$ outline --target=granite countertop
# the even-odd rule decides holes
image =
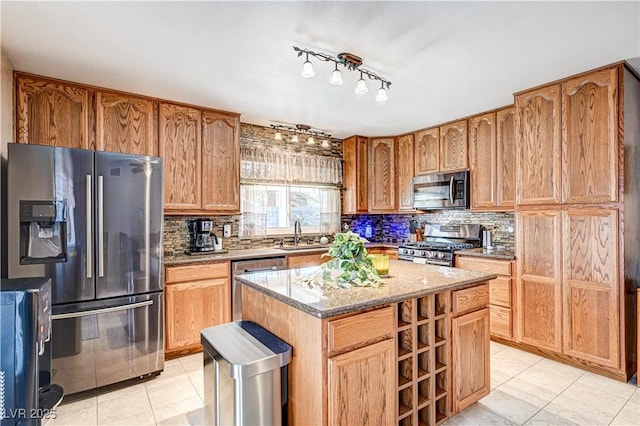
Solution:
[[[298,309],[319,318],[326,318],[425,295],[470,286],[493,279],[496,275],[440,266],[419,264],[406,261],[390,260],[389,270],[391,275],[383,280],[388,284],[381,288],[361,288],[325,290],[313,289],[296,284],[297,279],[315,272],[318,267],[314,267],[265,272],[261,271],[235,276],[238,280],[244,284]]]
[[[329,244],[322,246],[316,246],[307,249],[303,243],[298,250],[285,250],[274,247],[266,247],[251,249],[232,250],[222,253],[211,253],[194,255],[190,255],[183,253],[179,253],[169,256],[164,256],[164,266],[171,266],[216,261],[253,259],[272,257],[283,257],[291,255],[322,253],[326,252],[331,245]],[[384,247],[397,248],[397,244],[385,243],[369,243],[366,247]]]
[[[515,253],[511,251],[503,250],[488,250],[484,248],[475,248],[471,249],[455,250],[454,254],[458,255],[482,257],[511,260],[515,260]]]

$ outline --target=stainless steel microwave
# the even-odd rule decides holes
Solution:
[[[468,209],[470,206],[470,180],[468,171],[461,172],[423,175],[414,177],[413,182],[413,192],[414,208],[421,210],[452,209]]]

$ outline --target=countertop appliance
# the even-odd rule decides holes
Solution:
[[[8,279],[0,280],[0,343],[0,422],[2,426],[15,425],[39,425],[45,419],[53,417],[52,409],[62,400],[64,390],[59,386],[50,384],[50,361],[46,358],[51,355],[45,350],[45,343],[50,339],[51,327],[51,279],[42,277]]]
[[[462,171],[453,173],[420,175],[413,178],[413,186],[414,208],[421,210],[452,209],[468,209],[470,206],[470,180],[468,171]]]
[[[162,250],[163,238],[162,160],[158,158],[107,152],[22,144],[8,144],[8,247],[7,256],[9,278],[44,276],[52,280],[52,336],[49,349],[52,356],[52,382],[60,385],[70,394],[161,371],[164,365]]]
[[[186,250],[185,251],[186,254],[200,254],[214,252],[222,252],[222,239],[212,232],[213,226],[213,221],[206,219],[194,219],[192,220],[186,220],[189,238],[189,242]]]
[[[399,246],[398,251],[398,259],[413,261],[420,263],[432,264],[446,266],[454,266],[454,257],[453,252],[457,250],[478,247],[481,245],[481,225],[473,224],[447,225],[439,224],[426,224],[424,231],[425,241],[415,242],[410,242]]]
[[[276,257],[246,260],[240,260],[231,262],[232,276],[233,276],[231,293],[232,313],[232,321],[238,321],[242,319],[242,284],[235,280],[235,276],[250,272],[274,270],[282,270],[287,269],[287,262],[286,257],[282,256],[283,257]]]

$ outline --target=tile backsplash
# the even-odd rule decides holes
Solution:
[[[430,213],[409,215],[342,215],[342,224],[347,226],[355,232],[373,242],[402,243],[409,240],[409,220],[417,220],[422,228],[426,223],[453,224],[472,223],[481,225],[492,232],[492,241],[496,249],[515,251],[514,212],[477,212],[466,210],[444,210]],[[212,232],[222,238],[224,224],[232,224],[232,237],[223,239],[223,248],[229,250],[246,249],[260,247],[273,247],[283,239],[287,245],[293,241],[293,236],[248,239],[238,238],[240,215],[218,216],[209,217],[213,222]],[[164,248],[165,256],[171,256],[183,253],[187,246],[188,238],[186,220],[194,219],[194,216],[165,216]],[[313,242],[318,242],[320,235],[304,237],[303,241],[309,239]],[[368,227],[370,228],[371,237],[367,237]]]
[[[498,249],[515,251],[515,225],[513,212],[478,212],[467,210],[442,210],[423,214],[403,215],[342,215],[342,226],[346,224],[350,229],[373,242],[401,243],[409,240],[409,220],[417,220],[422,228],[426,223],[449,224],[480,224],[487,230],[492,232],[493,245]],[[366,237],[369,226],[371,230],[371,237]]]
[[[260,247],[272,247],[283,241],[287,244],[293,243],[293,236],[256,238],[252,239],[238,237],[239,231],[240,215],[235,215],[231,216],[214,216],[210,217],[202,216],[164,216],[164,253],[165,257],[169,257],[182,254],[187,247],[188,243],[188,233],[186,221],[198,218],[203,218],[212,220],[212,231],[218,238],[222,238],[223,234],[223,227],[226,223],[231,225],[231,237],[227,238],[223,238],[223,250],[230,250],[248,249]],[[319,242],[320,235],[305,236],[303,236],[303,243],[309,241],[313,243]]]

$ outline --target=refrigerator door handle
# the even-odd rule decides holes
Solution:
[[[93,278],[93,244],[92,201],[92,175],[86,175],[86,241],[87,245],[86,252],[86,278]]]
[[[152,299],[147,301],[139,302],[131,304],[119,306],[91,310],[79,312],[73,312],[60,314],[56,314],[52,315],[52,320],[56,320],[81,317],[115,312],[143,307],[152,305],[154,302]]]
[[[104,228],[104,197],[103,176],[98,176],[98,204],[97,208],[98,214],[98,276],[103,278],[104,274],[104,234],[103,236]]]

